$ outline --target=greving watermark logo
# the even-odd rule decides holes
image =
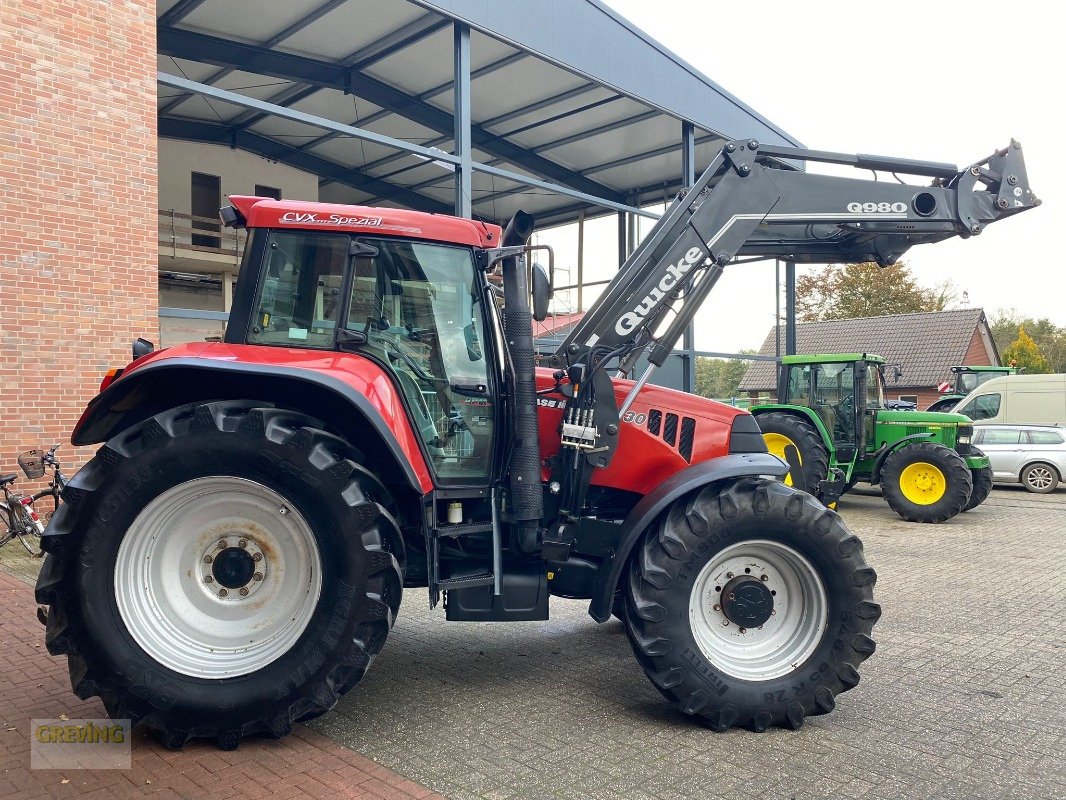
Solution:
[[[32,719],[30,728],[32,769],[131,769],[131,722],[127,719]]]

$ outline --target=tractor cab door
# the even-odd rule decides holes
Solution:
[[[857,371],[856,398],[862,399],[862,405],[856,409],[856,442],[865,442],[866,451],[871,452],[877,449],[876,436],[876,424],[878,411],[884,408],[884,376],[880,365],[867,362]]]
[[[848,362],[812,364],[813,376],[810,400],[810,408],[819,416],[833,440],[839,462],[850,461],[856,452],[856,395],[855,364]]]
[[[410,240],[360,238],[353,249],[349,299],[345,323],[347,330],[364,333],[366,341],[358,351],[372,356],[392,373],[404,396],[410,414],[439,484],[457,486],[487,486],[492,472],[495,411],[492,395],[496,375],[490,375],[486,312],[480,275],[475,268],[471,249]]]

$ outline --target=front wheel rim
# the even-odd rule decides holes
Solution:
[[[322,591],[322,564],[315,537],[303,516],[282,495],[252,480],[226,476],[209,476],[178,484],[150,501],[126,532],[116,557],[114,588],[119,613],[133,639],[154,660],[180,674],[209,679],[236,677],[261,669],[289,651],[307,628]]]
[[[917,461],[907,465],[900,474],[899,483],[901,491],[907,500],[917,505],[930,505],[934,504],[943,498],[947,491],[947,481],[943,472],[936,465],[926,462]]]
[[[779,542],[768,540],[750,540],[735,544],[719,552],[700,570],[690,595],[689,617],[691,630],[702,653],[712,665],[734,678],[755,681],[771,680],[795,671],[809,658],[819,645],[828,622],[828,601],[823,581],[811,563],[796,550]],[[723,591],[733,582],[747,576],[757,579],[772,596],[773,611],[762,625],[746,629],[730,620],[723,605]]]

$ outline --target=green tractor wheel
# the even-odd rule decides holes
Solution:
[[[971,474],[973,486],[969,501],[963,511],[968,511],[984,502],[992,490],[993,484],[993,475],[990,467],[971,470]],[[971,447],[972,454],[976,456],[982,456],[985,454],[977,448]]]
[[[783,459],[793,467],[784,480],[786,484],[816,495],[819,483],[827,477],[829,469],[828,451],[817,429],[810,423],[798,415],[778,412],[770,412],[756,417],[769,452]],[[796,465],[800,466],[799,470],[795,469]]]
[[[957,452],[942,445],[926,442],[904,445],[889,455],[881,472],[881,481],[884,497],[892,509],[907,521],[938,523],[954,517],[965,509],[972,493],[973,479],[965,461]]]

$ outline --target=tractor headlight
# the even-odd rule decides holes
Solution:
[[[972,440],[974,429],[972,425],[960,425],[958,429],[957,440],[958,444],[968,445],[972,444]]]

